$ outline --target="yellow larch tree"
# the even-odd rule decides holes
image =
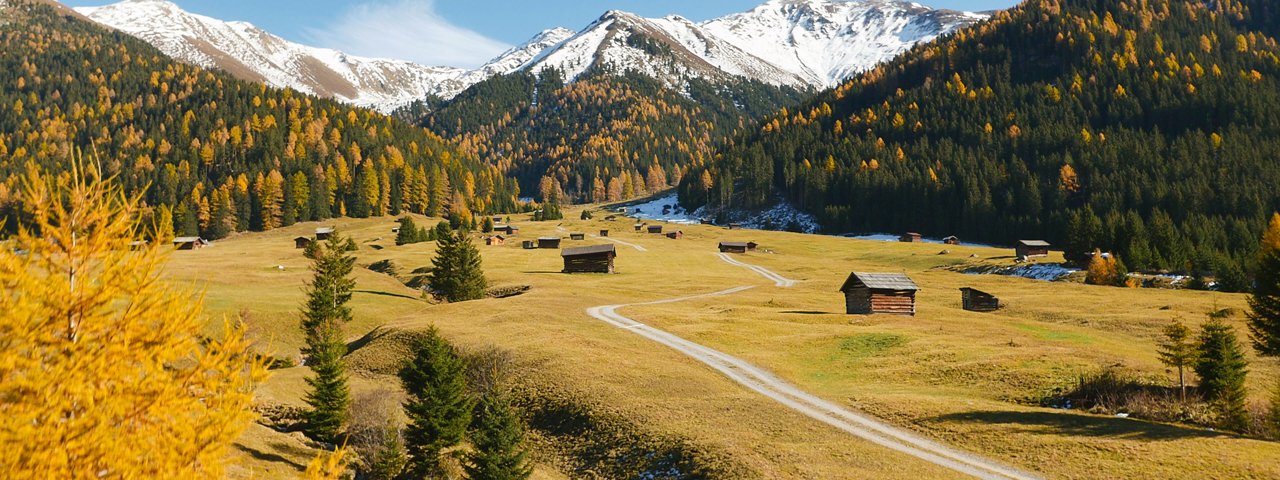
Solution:
[[[71,172],[55,178],[32,171],[25,180],[22,202],[30,207],[30,218],[0,251],[0,419],[0,468],[8,478],[214,478],[222,476],[227,448],[251,422],[252,385],[264,378],[265,366],[250,353],[243,327],[226,323],[218,338],[204,338],[203,298],[162,282],[160,272],[170,246],[160,241],[139,250],[130,245],[139,238],[138,202],[96,171],[73,165]]]

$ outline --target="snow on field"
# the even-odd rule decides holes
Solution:
[[[1040,264],[1033,264],[999,267],[980,267],[964,271],[963,273],[977,275],[987,274],[1013,276],[1046,281],[1056,281],[1081,270],[1067,267],[1061,264],[1053,263]]]
[[[701,224],[700,218],[687,211],[679,206],[676,194],[671,194],[656,198],[644,203],[626,207],[628,216],[643,220],[662,221],[679,224]]]
[[[896,242],[900,241],[900,236],[891,234],[881,233],[873,234],[842,234],[841,236],[858,240],[877,241]],[[989,248],[1001,248],[1003,247],[987,244],[966,242],[961,241],[960,245],[963,246]],[[922,238],[923,243],[941,244],[945,244],[944,239],[934,238]]]
[[[782,230],[799,231],[805,233],[817,233],[821,228],[815,217],[799,210],[787,202],[780,200],[767,210],[753,212],[735,211],[729,213],[727,223],[741,224],[744,228],[766,230]],[[692,212],[687,211],[679,206],[676,194],[671,193],[640,204],[628,206],[626,215],[642,220],[663,221],[679,224],[700,224],[703,218],[712,218],[712,214],[702,209]]]

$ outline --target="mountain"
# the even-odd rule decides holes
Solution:
[[[1069,258],[1081,259],[1095,248],[1116,253],[1131,267],[1148,271],[1217,272],[1223,288],[1244,288],[1243,272],[1270,214],[1280,206],[1280,65],[1277,41],[1280,10],[1272,0],[1126,2],[1122,0],[1034,0],[933,43],[923,44],[794,108],[779,110],[717,152],[721,160],[688,171],[679,189],[684,206],[723,212],[764,208],[780,197],[816,217],[828,233],[913,231],[1005,245],[1021,238],[1043,238],[1063,247]]]
[[[704,31],[802,78],[808,84],[817,87],[833,87],[849,77],[895,57],[918,43],[928,41],[987,18],[988,14],[933,9],[914,3],[890,0],[833,1],[829,0],[771,0],[750,11],[708,21],[700,25]]]
[[[494,76],[520,71],[538,72],[556,67],[572,82],[591,69],[642,72],[680,89],[691,78],[719,81],[736,75],[771,85],[794,87],[825,87],[894,56],[915,44],[983,19],[985,15],[936,10],[909,3],[886,0],[773,0],[752,11],[697,24],[678,16],[653,19],[611,10],[580,32],[559,28],[547,30],[474,70],[420,65],[400,60],[366,58],[290,42],[245,22],[228,22],[187,12],[166,0],[127,0],[111,5],[75,9],[91,19],[146,40],[174,58],[207,68],[220,68],[240,78],[330,98],[386,112],[426,98],[450,99],[469,87]]]
[[[78,151],[105,169],[128,194],[142,197],[154,222],[172,221],[175,233],[217,239],[237,231],[266,230],[298,222],[342,216],[362,217],[413,212],[454,215],[461,220],[483,212],[519,210],[517,184],[506,175],[420,127],[339,102],[269,87],[174,60],[151,45],[43,2],[5,0],[0,6],[0,218],[24,219],[30,207],[13,198],[29,167],[38,167],[53,175],[64,175]]]

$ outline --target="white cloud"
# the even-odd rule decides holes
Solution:
[[[408,60],[431,66],[448,66],[468,68],[477,67],[512,47],[504,43],[451,23],[435,11],[434,0],[394,0],[385,2],[359,4],[349,9],[333,23],[322,28],[307,29],[305,36],[316,45],[340,50],[354,55]]]

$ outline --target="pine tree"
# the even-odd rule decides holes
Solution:
[[[472,403],[466,393],[465,365],[453,347],[441,337],[435,328],[431,327],[415,345],[412,359],[401,369],[400,375],[404,388],[410,399],[405,408],[409,421],[404,433],[409,460],[405,472],[414,478],[427,478],[441,474],[441,453],[446,449],[460,444],[471,421]]]
[[[1158,351],[1161,362],[1168,367],[1177,369],[1181,398],[1185,403],[1186,395],[1185,369],[1196,364],[1198,352],[1196,344],[1191,340],[1191,330],[1179,321],[1175,320],[1163,329],[1164,338],[1159,342]]]
[[[471,442],[476,450],[467,456],[469,463],[463,467],[468,479],[478,480],[521,480],[531,477],[532,469],[527,460],[528,454],[523,445],[524,439],[524,431],[519,419],[512,410],[510,403],[502,393],[495,391],[484,396],[476,406],[474,414],[474,426],[471,436]]]
[[[1200,379],[1200,390],[1214,406],[1218,413],[1220,425],[1224,428],[1237,431],[1243,431],[1249,422],[1245,404],[1247,393],[1245,386],[1245,381],[1247,374],[1247,361],[1237,339],[1234,329],[1219,319],[1211,319],[1208,323],[1204,324],[1199,339],[1199,358],[1196,364],[1195,370]]]
[[[403,245],[417,243],[423,241],[422,234],[419,228],[411,217],[406,216],[399,219],[399,229],[395,241],[396,245]]]
[[[482,233],[490,233],[494,231],[495,226],[493,222],[492,217],[488,216],[485,216],[482,225],[481,229]]]
[[[1280,214],[1275,214],[1272,219],[1262,241],[1256,272],[1256,285],[1249,300],[1250,310],[1248,326],[1253,346],[1260,355],[1276,357],[1280,355]]]
[[[384,442],[369,461],[369,465],[365,473],[370,480],[392,480],[398,477],[404,469],[407,461],[404,445],[399,429],[393,423],[389,423],[384,434]]]
[[[351,320],[351,310],[346,304],[351,298],[355,283],[351,276],[355,258],[348,254],[354,247],[353,241],[334,232],[323,246],[314,241],[305,254],[313,260],[314,277],[307,290],[308,298],[305,308],[302,327],[307,343],[304,353],[309,356],[307,364],[316,376],[306,380],[311,389],[305,397],[310,408],[306,416],[306,431],[312,438],[329,443],[338,443],[343,432],[350,404],[350,395],[346,382],[345,371],[342,361],[347,351],[342,327]]]
[[[457,302],[480,299],[486,295],[487,283],[482,270],[482,262],[479,251],[463,231],[446,235],[438,240],[438,247],[431,272],[428,277],[428,285],[435,295],[450,302]]]

